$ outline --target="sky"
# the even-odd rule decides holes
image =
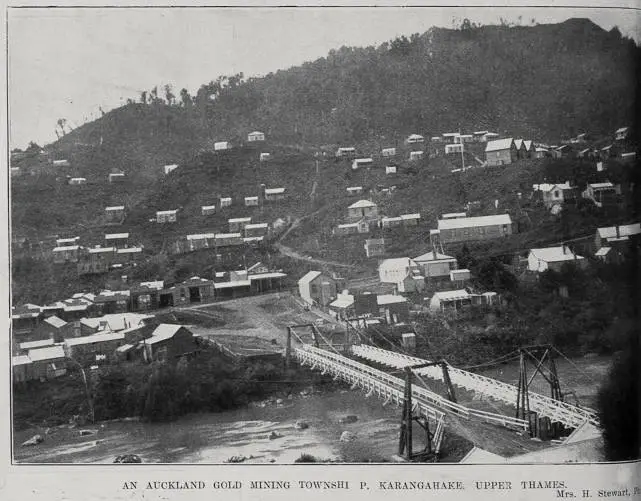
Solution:
[[[98,117],[100,106],[104,112],[124,104],[128,97],[138,101],[141,91],[171,83],[177,96],[183,86],[194,94],[200,85],[220,76],[242,72],[247,76],[258,76],[316,59],[341,46],[362,46],[377,45],[401,35],[426,32],[431,26],[452,27],[466,18],[481,24],[497,24],[500,19],[527,25],[534,20],[540,24],[560,22],[573,17],[588,18],[607,30],[617,25],[624,35],[641,40],[640,11],[602,8],[486,8],[474,6],[465,8],[416,8],[412,7],[324,8],[317,7],[279,8],[107,8],[8,9],[8,83],[9,87],[10,147],[24,148],[31,139],[41,145],[54,141],[57,120],[64,117],[73,128]],[[632,6],[633,1],[621,0]]]

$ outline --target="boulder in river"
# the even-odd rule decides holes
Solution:
[[[282,435],[275,431],[272,431],[269,436],[268,438],[271,440],[272,440],[283,437],[282,436]]]
[[[309,426],[309,424],[307,422],[300,420],[295,423],[295,428],[301,430],[307,429]]]
[[[339,419],[339,422],[342,424],[348,424],[352,423],[357,422],[358,418],[356,415],[347,415]]]
[[[22,446],[30,446],[37,445],[43,442],[44,441],[44,437],[40,434],[36,434],[28,440],[22,443]]]
[[[356,436],[354,433],[348,431],[344,431],[341,435],[340,440],[342,442],[351,442],[351,441],[355,440]]]

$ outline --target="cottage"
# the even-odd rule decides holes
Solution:
[[[322,306],[326,306],[336,298],[337,292],[336,282],[333,278],[318,271],[310,271],[301,278],[298,282],[299,293],[302,299],[307,303],[311,305],[319,304]]]
[[[53,248],[53,261],[55,264],[76,263],[78,262],[80,251],[80,246],[76,245],[65,245]]]
[[[114,264],[126,264],[134,262],[142,256],[143,248],[141,247],[126,247],[128,248],[117,249],[114,260]]]
[[[419,293],[424,291],[426,287],[425,279],[422,275],[410,273],[402,280],[397,284],[398,292],[403,293]]]
[[[220,200],[220,208],[229,207],[232,205],[232,198],[230,197],[221,197]]]
[[[35,379],[33,371],[33,363],[30,358],[26,355],[18,355],[16,356],[12,356],[12,369],[13,383],[20,383],[28,381]]]
[[[429,308],[431,312],[442,312],[448,310],[457,310],[463,307],[469,306],[473,304],[472,300],[472,296],[466,289],[461,289],[459,290],[441,291],[434,293],[429,304]]]
[[[221,141],[219,142],[215,142],[214,145],[214,151],[221,151],[230,150],[232,147],[231,143],[227,141]]]
[[[220,299],[230,299],[250,295],[252,291],[251,286],[251,282],[248,278],[243,280],[232,280],[225,282],[218,282],[214,284],[215,292],[216,297]]]
[[[366,252],[366,257],[368,258],[382,256],[385,254],[385,239],[366,239],[365,241],[364,248]]]
[[[567,246],[563,246],[535,249],[531,249],[528,255],[528,270],[532,272],[542,272],[548,270],[560,271],[563,265],[568,264],[574,264],[583,269],[587,264],[585,258],[576,254],[570,250]]]
[[[546,208],[551,209],[556,206],[563,205],[564,202],[575,198],[575,189],[570,186],[570,182],[568,181],[564,183],[552,184],[546,183],[533,185],[534,192],[540,196]]]
[[[365,234],[370,232],[370,226],[368,221],[362,218],[360,221],[352,223],[339,224],[335,229],[333,233],[336,235]]]
[[[463,152],[463,144],[461,143],[457,143],[453,144],[449,144],[445,145],[445,154],[459,154]]]
[[[345,159],[354,158],[356,155],[356,149],[353,147],[339,147],[336,152],[335,154],[336,158],[341,159]]]
[[[488,141],[485,150],[487,166],[496,166],[510,164],[516,161],[518,157],[518,153],[513,138],[508,138],[491,141]]]
[[[106,220],[107,224],[120,224],[123,222],[125,215],[125,206],[112,206],[105,208]]]
[[[379,315],[385,318],[388,324],[404,323],[409,321],[409,305],[407,300],[405,297],[398,295],[385,294],[377,296],[377,305],[379,309]]]
[[[160,224],[173,223],[177,222],[177,215],[178,209],[173,210],[157,211],[156,214],[156,222]]]
[[[179,167],[178,166],[177,164],[172,164],[170,165],[165,165],[163,168],[164,174],[167,175]]]
[[[508,236],[512,234],[512,222],[509,214],[501,214],[497,215],[472,217],[441,220],[438,221],[438,229],[441,241],[445,243],[464,242],[478,240],[485,240]]]
[[[392,175],[397,174],[397,167],[395,166],[386,166],[386,170],[385,171],[387,175]]]
[[[213,299],[214,295],[214,281],[196,276],[194,276],[186,280],[180,284],[181,296],[187,298],[189,303],[197,303]]]
[[[124,343],[125,335],[122,333],[106,331],[102,331],[95,334],[65,340],[64,349],[66,356],[73,359],[77,362],[86,367],[102,362],[110,362],[114,360],[116,355],[116,349]]]
[[[125,178],[125,173],[123,172],[118,172],[114,173],[110,173],[108,177],[109,184],[110,183],[120,183],[124,182]]]
[[[285,199],[286,193],[286,189],[282,187],[278,188],[266,188],[264,191],[264,197],[265,201],[274,201],[281,200]]]
[[[418,273],[419,268],[418,264],[409,258],[404,257],[402,258],[394,258],[381,261],[378,267],[379,277],[380,282],[397,284],[410,274],[415,272]]]
[[[450,281],[454,288],[459,289],[464,288],[471,279],[471,273],[469,269],[462,268],[464,269],[455,269],[450,271]]]
[[[372,219],[377,217],[378,213],[378,208],[376,204],[368,200],[360,200],[348,206],[347,214],[347,218],[350,222],[354,222],[359,221],[364,218],[367,219]]]
[[[60,238],[56,239],[56,246],[62,247],[65,246],[71,246],[78,245],[80,238],[81,237],[75,236],[77,237],[65,238]]]
[[[259,156],[259,161],[261,162],[265,162],[269,160],[270,158],[270,153],[265,152],[261,152]]]
[[[149,362],[175,362],[182,357],[194,354],[197,350],[197,345],[192,332],[184,326],[175,324],[159,324],[150,337],[142,341],[144,361]]]
[[[96,296],[94,301],[99,311],[105,316],[109,314],[123,313],[127,311],[130,299],[130,291],[119,291],[103,290]]]
[[[86,250],[79,261],[77,267],[78,275],[94,274],[107,273],[115,261],[116,251],[116,247],[95,247]]]
[[[432,250],[413,259],[420,270],[420,272],[428,282],[430,281],[439,280],[443,281],[449,278],[451,270],[457,270],[457,259],[451,256],[439,253],[435,250]]]
[[[406,144],[417,144],[424,143],[424,138],[422,135],[416,134],[412,134],[406,138],[405,141]]]
[[[461,133],[455,132],[451,133],[443,133],[442,136],[444,140],[444,142],[449,144],[458,143],[460,134]]]
[[[330,310],[338,320],[344,320],[348,319],[354,315],[354,296],[349,294],[345,291],[346,292],[339,293],[334,301],[330,303],[328,307]]]
[[[55,167],[67,167],[71,164],[70,163],[67,159],[61,159],[59,160],[54,160],[52,161],[52,165]]]
[[[615,140],[620,141],[626,140],[628,136],[630,130],[629,127],[623,127],[618,129],[617,129],[615,133]]]
[[[31,368],[33,379],[45,380],[46,379],[53,379],[62,376],[66,373],[66,356],[61,345],[54,346],[29,350],[27,356],[31,361]]]
[[[247,141],[250,142],[260,142],[265,141],[265,135],[263,132],[257,131],[253,131],[247,135]]]
[[[363,187],[361,186],[354,186],[352,187],[347,187],[346,190],[348,194],[349,195],[353,196],[355,195],[359,195],[363,193]]]
[[[617,197],[621,192],[620,185],[615,185],[608,181],[604,182],[598,183],[589,183],[582,194],[583,198],[592,200],[596,205],[600,207],[605,203],[611,203],[616,201]]]
[[[252,206],[258,206],[259,204],[259,197],[255,196],[253,197],[244,197],[244,200],[245,206],[251,207]]]
[[[15,307],[12,307],[11,318],[13,332],[16,334],[22,332],[28,332],[38,326],[43,316],[42,307],[28,303],[23,305]]]
[[[242,217],[238,218],[234,218],[228,219],[229,229],[230,233],[236,233],[241,232],[246,225],[251,223],[251,217]]]
[[[385,217],[381,218],[379,223],[381,228],[386,229],[394,228],[395,227],[399,227],[403,225],[403,221],[401,217],[397,216],[398,217]]]
[[[421,150],[422,151],[414,151],[410,152],[409,159],[411,161],[418,161],[422,159],[424,154],[425,153]]]
[[[475,142],[486,142],[487,140],[486,135],[490,131],[484,130],[482,131],[476,131],[472,134],[474,143]]]
[[[83,185],[87,183],[87,179],[83,177],[73,177],[75,178],[70,178],[68,182],[69,185]]]
[[[550,156],[550,154],[549,149],[541,146],[537,146],[534,150],[533,158],[542,158]]]
[[[373,166],[373,159],[371,158],[357,158],[353,160],[352,165],[352,170],[357,170],[360,168],[365,167],[369,167]]]
[[[471,134],[461,134],[459,137],[459,142],[462,143],[470,143],[474,141],[474,136]]]
[[[157,309],[159,308],[160,291],[164,289],[164,281],[157,281],[153,282],[143,282],[130,288],[130,296],[129,307],[132,312],[140,311],[145,311]]]
[[[641,223],[634,223],[634,224],[611,226],[613,227],[602,227],[597,229],[595,239],[595,245],[596,249],[600,249],[605,246],[609,246],[615,242],[628,241],[631,237],[635,237],[641,234]]]
[[[105,243],[106,245],[114,247],[118,249],[127,247],[129,242],[129,233],[116,233],[114,234],[105,234]]]
[[[253,224],[246,224],[243,229],[245,238],[262,237],[267,236],[269,232],[269,223],[257,223]]]
[[[381,156],[385,158],[394,157],[396,154],[396,148],[392,148],[394,147],[390,148],[383,148],[381,151]]]
[[[216,205],[209,205],[205,206],[201,206],[201,215],[203,216],[207,216],[214,215],[216,212]]]

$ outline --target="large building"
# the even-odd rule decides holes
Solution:
[[[438,221],[438,227],[441,243],[449,243],[473,241],[478,240],[486,240],[508,236],[512,234],[512,222],[509,214],[501,214],[497,215],[449,219],[442,219]]]
[[[310,305],[319,304],[326,306],[336,298],[337,294],[337,290],[336,281],[332,278],[318,271],[310,271],[301,278],[298,282],[299,292],[302,299]]]

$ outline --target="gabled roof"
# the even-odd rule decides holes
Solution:
[[[12,359],[12,366],[18,366],[25,365],[33,363],[32,362],[28,355],[19,355],[17,356],[13,356]]]
[[[350,205],[348,208],[359,208],[376,207],[376,204],[368,200],[360,200]]]
[[[28,356],[33,362],[49,360],[54,359],[65,358],[65,355],[63,347],[59,345],[48,347],[42,348],[32,349],[28,351]]]
[[[281,194],[285,192],[285,188],[281,187],[279,188],[269,188],[265,189],[265,194]]]
[[[641,234],[641,223],[633,223],[635,224],[623,225],[619,225],[619,237],[629,237],[629,236]],[[606,227],[598,228],[598,233],[600,237],[605,239],[610,238],[617,238],[617,226],[612,226],[610,227]]]
[[[251,132],[247,135],[264,135],[264,133],[259,131],[254,131],[252,132]]]
[[[84,336],[76,338],[70,338],[65,340],[65,344],[68,346],[74,346],[91,344],[105,342],[116,341],[125,339],[125,335],[120,332],[104,331],[87,336]]]
[[[94,248],[87,249],[89,254],[94,254],[111,252],[112,253],[116,251],[115,247],[96,247]]]
[[[328,305],[333,308],[344,309],[350,307],[354,304],[354,296],[349,294],[339,294],[333,302]]]
[[[532,149],[533,143],[531,140],[524,140],[523,143],[525,147],[526,150],[529,151]]]
[[[183,326],[178,324],[159,324],[153,332],[151,337],[145,340],[145,344],[150,344],[152,345],[172,338]]]
[[[402,257],[400,258],[394,258],[386,259],[380,262],[379,267],[384,269],[404,267],[410,267],[416,264],[413,260],[407,257]]]
[[[601,247],[594,255],[598,257],[605,256],[613,249],[610,247]]]
[[[462,290],[441,291],[434,294],[433,298],[437,298],[441,301],[449,301],[466,299],[472,297],[467,290],[462,289]]]
[[[54,248],[53,251],[54,252],[60,252],[77,250],[81,247],[77,245],[73,245],[71,246],[59,246]]]
[[[452,260],[457,261],[454,257],[436,252],[436,257],[434,256],[435,252],[431,251],[414,258],[414,261],[418,263],[430,261],[436,261],[445,260],[449,261]]]
[[[377,295],[377,303],[379,306],[402,303],[407,303],[407,299],[404,297],[399,295],[385,294]]]
[[[124,210],[125,206],[124,205],[122,206],[114,206],[106,207],[105,210],[108,211],[117,211]]]
[[[610,182],[604,182],[600,183],[590,183],[587,185],[593,189],[605,189],[614,188],[614,185]]]
[[[105,234],[105,240],[122,239],[128,239],[129,237],[129,233],[123,233]]]
[[[32,349],[45,347],[54,345],[54,339],[46,339],[42,340],[24,342],[19,344],[19,348],[22,350],[28,350]]]
[[[514,142],[516,148],[519,149],[523,146],[523,139],[515,139]]]
[[[228,219],[228,223],[235,223],[246,222],[250,222],[252,218],[250,217],[241,217],[239,218],[232,218]]]
[[[486,226],[511,224],[511,219],[509,214],[500,214],[495,215],[472,217],[438,220],[438,229],[443,230],[474,227],[481,227]]]
[[[488,142],[486,146],[485,152],[501,151],[502,150],[510,149],[514,142],[512,138],[506,138],[502,139],[494,140]]]
[[[67,322],[54,315],[45,319],[44,322],[56,328],[60,328],[66,325],[68,323]]]
[[[361,186],[353,186],[351,187],[347,187],[346,190],[349,191],[362,191],[363,189],[363,187]]]
[[[559,262],[584,259],[583,257],[575,254],[568,248],[564,246],[560,246],[556,247],[532,249],[531,248],[530,253],[539,260],[549,263],[552,262]]]

